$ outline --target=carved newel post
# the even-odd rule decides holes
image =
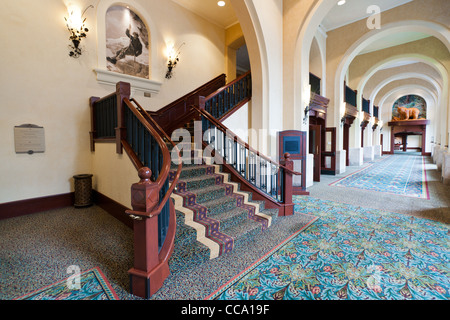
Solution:
[[[284,201],[285,204],[284,209],[284,216],[289,216],[294,214],[294,204],[292,203],[293,193],[293,174],[285,169],[283,173],[284,175],[283,179]],[[292,171],[294,166],[289,153],[284,153],[284,160],[282,160],[280,164]]]
[[[149,168],[144,167],[139,170],[138,174],[141,181],[131,186],[131,199],[133,210],[127,210],[126,212],[134,221],[134,267],[128,271],[130,275],[130,285],[132,294],[148,299],[153,294],[157,292],[161,287],[166,276],[163,276],[170,271],[158,268],[159,262],[158,237],[158,213],[154,214],[159,202],[159,192],[158,185],[150,180],[152,173]]]

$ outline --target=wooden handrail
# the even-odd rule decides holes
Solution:
[[[221,122],[225,120],[251,100],[251,71],[249,71],[205,97],[205,109],[214,117]]]
[[[241,139],[223,124],[217,120],[205,110],[197,106],[193,105],[192,108],[204,116],[217,127],[221,129],[224,132],[233,137],[234,141],[240,144],[250,151],[256,155],[280,168],[282,168],[288,172],[294,175],[302,175],[302,173],[297,172],[290,169],[280,164],[276,161],[266,156],[253,148],[247,143]]]
[[[170,273],[168,262],[173,251],[176,231],[176,216],[175,209],[170,197],[181,174],[182,163],[180,151],[167,134],[163,130],[134,99],[130,99],[130,83],[119,82],[116,86],[116,92],[103,98],[91,98],[91,108],[96,103],[116,97],[117,125],[115,132],[116,152],[121,154],[123,148],[138,171],[140,181],[131,186],[131,201],[132,209],[124,212],[133,220],[134,242],[134,266],[128,272],[130,276],[130,287],[131,293],[144,298],[148,298],[159,290]],[[175,178],[170,186],[169,180],[169,174],[171,170],[171,155],[164,139],[170,142],[177,152],[179,164]],[[91,137],[95,139],[95,127],[92,127]],[[152,172],[146,165],[148,164],[156,171]],[[110,119],[101,118],[104,122]],[[153,154],[153,149],[158,150]],[[152,176],[157,178],[152,181]]]
[[[125,97],[124,102],[129,109],[138,119],[145,128],[150,132],[157,142],[161,149],[163,153],[163,166],[156,182],[160,189],[167,179],[169,175],[170,167],[170,154],[166,145],[164,141],[153,127],[149,125],[148,121],[144,117],[131,103],[129,99]],[[141,168],[136,168],[139,169]]]
[[[206,97],[205,96],[205,100],[208,100],[224,91],[229,87],[230,87],[244,78],[251,74],[251,71],[249,71],[247,72],[229,83],[225,86],[217,90]]]
[[[183,101],[192,96],[196,96],[203,88],[215,83],[216,82],[221,81],[225,79],[225,74],[222,74],[203,85],[197,88],[191,92],[174,101],[162,108],[157,111],[153,111],[149,112],[148,113],[153,116],[158,116],[164,113],[169,109],[170,109],[175,105]]]
[[[189,107],[199,95],[208,95],[212,92],[222,87],[226,84],[226,75],[222,74],[210,81],[171,103],[157,111],[149,111],[148,113],[160,126],[167,134],[171,135],[173,131],[192,120],[192,115],[188,112],[190,111]]]

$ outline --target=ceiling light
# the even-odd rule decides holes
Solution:
[[[218,3],[218,6],[222,7],[225,6],[226,2],[225,4],[225,1],[218,1],[217,5]]]
[[[340,6],[344,5],[346,2],[346,0],[340,0],[340,2],[339,0],[337,4]]]

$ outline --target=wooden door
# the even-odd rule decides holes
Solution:
[[[331,128],[326,128],[325,133],[323,139],[321,161],[321,174],[336,175],[336,128],[335,127]]]
[[[348,124],[344,124],[343,137],[343,147],[345,151],[346,149],[346,166],[349,166],[349,131],[350,127]]]
[[[309,136],[309,153],[314,155],[314,171],[313,180],[319,182],[320,182],[321,166],[321,133],[322,127],[319,125],[310,125]]]

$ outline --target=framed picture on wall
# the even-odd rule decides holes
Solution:
[[[129,8],[118,5],[109,8],[106,14],[106,49],[107,69],[110,71],[125,74],[142,78],[149,79],[149,33],[145,24],[139,16]]]

